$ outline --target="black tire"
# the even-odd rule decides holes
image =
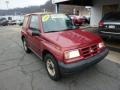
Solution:
[[[58,64],[54,57],[52,57],[54,56],[50,54],[46,54],[44,58],[45,64],[46,69],[49,76],[52,80],[57,81],[61,79],[60,71],[59,70]],[[54,68],[55,73],[52,75],[49,70],[48,67],[49,66],[49,69],[50,67],[50,65],[49,65],[48,64],[49,60],[50,61],[53,63],[54,67],[51,67],[53,69]],[[51,66],[52,66],[52,65],[51,64]]]
[[[27,42],[25,38],[22,39],[23,45],[23,47],[26,53],[31,53],[31,51],[28,47],[28,46]]]

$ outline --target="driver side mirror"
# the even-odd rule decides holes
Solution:
[[[31,35],[34,36],[40,36],[40,32],[39,29],[31,27],[28,28],[32,31]]]
[[[40,32],[38,31],[32,31],[32,36],[40,36]]]
[[[19,26],[23,26],[23,22],[19,24]]]

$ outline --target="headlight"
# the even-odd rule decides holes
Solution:
[[[98,47],[101,48],[105,47],[104,43],[102,42],[98,44]]]
[[[80,53],[78,49],[74,50],[66,51],[64,54],[65,59],[71,59],[77,57],[81,56],[80,55]]]

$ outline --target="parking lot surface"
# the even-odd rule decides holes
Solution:
[[[109,55],[102,61],[98,64],[92,67],[78,73],[79,74],[74,75],[70,75],[57,82],[53,81],[49,78],[45,69],[44,64],[37,56],[32,53],[30,54],[26,54],[23,49],[21,40],[20,35],[20,31],[22,29],[18,26],[7,26],[5,27],[0,27],[0,90],[120,90],[120,53],[110,51]]]

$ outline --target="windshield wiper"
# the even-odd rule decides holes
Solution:
[[[66,31],[75,30],[77,28],[67,28],[69,29],[60,30],[62,31]]]
[[[61,32],[59,31],[49,31],[47,32],[45,33],[57,32]]]
[[[66,31],[77,29],[78,28],[69,28],[61,30],[57,31],[59,30],[53,31],[49,31],[45,33],[57,32]]]

